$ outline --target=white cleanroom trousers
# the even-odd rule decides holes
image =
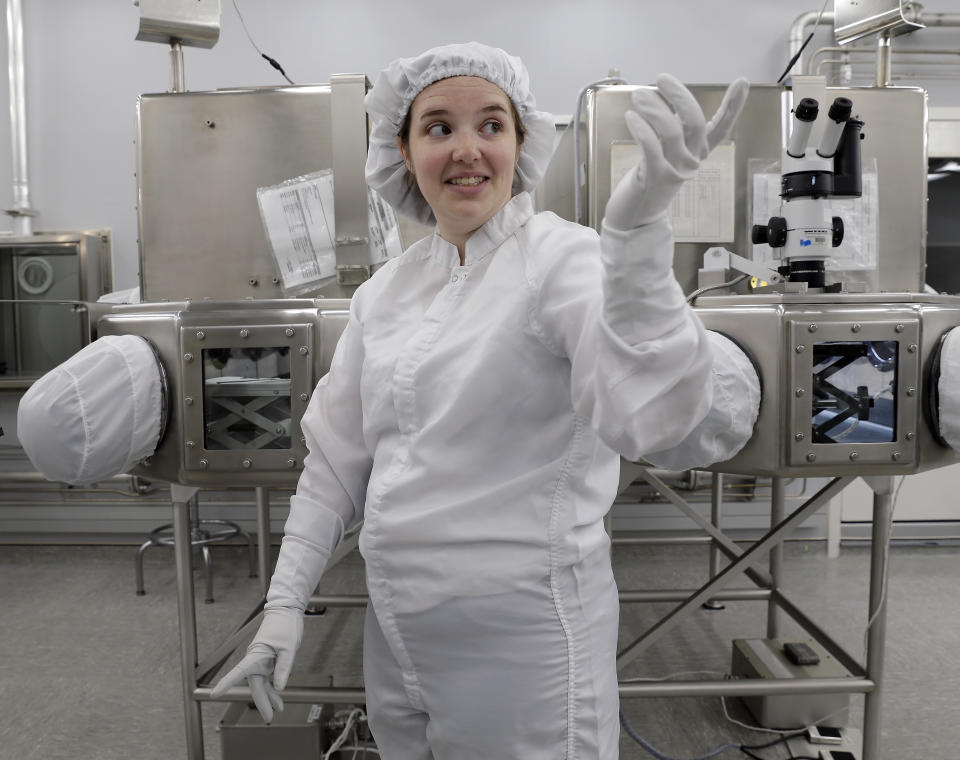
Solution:
[[[535,586],[499,594],[451,599],[425,611],[391,617],[396,624],[382,626],[372,605],[368,608],[365,624],[364,673],[370,727],[384,760],[489,760],[493,758],[525,760],[614,760],[618,757],[619,707],[616,658],[619,606],[607,548],[596,551],[574,566],[559,568]]]

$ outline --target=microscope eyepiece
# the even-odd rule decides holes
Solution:
[[[805,154],[809,137],[813,123],[817,118],[819,110],[818,102],[812,98],[803,98],[795,108],[794,113],[795,119],[789,140],[787,150],[788,155],[795,158],[802,158]]]
[[[852,112],[852,101],[844,97],[837,97],[834,101],[829,110],[828,115],[831,120],[838,123],[848,121]]]
[[[802,99],[796,107],[794,112],[797,119],[804,122],[812,122],[816,120],[819,110],[819,104],[815,99],[807,97]]]

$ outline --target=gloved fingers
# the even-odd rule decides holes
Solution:
[[[252,698],[257,709],[266,723],[271,723],[274,715],[273,705],[267,690],[268,686],[265,676],[259,675],[251,675],[248,679]]]
[[[282,650],[277,653],[277,657],[273,675],[273,685],[276,690],[281,691],[285,688],[292,668],[294,656],[293,652],[286,650]]]
[[[660,74],[657,78],[657,90],[665,101],[670,104],[681,124],[686,147],[698,162],[703,160],[709,152],[706,139],[706,120],[701,107],[687,87],[672,75],[666,74]]]
[[[706,129],[708,150],[712,151],[717,145],[727,139],[747,99],[749,92],[749,82],[744,78],[738,78],[728,88],[716,113],[708,123]]]
[[[683,127],[677,116],[655,90],[640,90],[635,92],[633,97],[634,113],[640,116],[643,121],[651,127],[659,143],[659,152],[667,163],[682,173],[691,173],[699,164],[699,159],[690,153],[685,141]],[[636,141],[637,132],[628,120],[627,126]]]
[[[284,708],[284,703],[281,697],[267,679],[265,679],[264,684],[265,691],[268,699],[275,712],[282,712]]]
[[[227,690],[242,683],[248,676],[246,668],[243,661],[242,661],[232,669],[215,684],[211,692],[211,696],[216,698],[223,695]]]
[[[660,178],[682,180],[684,176],[677,167],[665,154],[667,148],[650,122],[635,111],[627,111],[625,115],[625,122],[635,142],[642,151],[642,159],[637,165],[636,173],[638,177],[644,180],[645,189],[650,176],[652,167],[658,167]]]

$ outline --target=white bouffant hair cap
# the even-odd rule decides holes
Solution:
[[[530,89],[528,72],[520,59],[500,49],[474,42],[436,47],[412,58],[397,59],[378,75],[373,87],[365,97],[365,107],[373,122],[365,172],[367,183],[384,197],[396,211],[423,224],[433,224],[435,220],[431,209],[414,182],[409,181],[409,173],[397,144],[400,128],[416,96],[434,82],[456,76],[469,76],[483,78],[498,86],[511,100],[526,131],[513,184],[513,194],[534,189],[545,173],[554,149],[555,127],[552,115],[538,110]]]

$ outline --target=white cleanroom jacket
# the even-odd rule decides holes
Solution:
[[[434,233],[388,263],[358,289],[329,373],[320,382],[301,423],[310,449],[285,532],[321,544],[340,535],[340,525],[364,520],[359,546],[366,561],[370,597],[389,636],[389,614],[420,611],[454,597],[497,593],[540,581],[558,567],[570,566],[609,541],[602,524],[618,486],[619,455],[636,460],[649,453],[699,447],[697,427],[712,409],[716,345],[688,305],[672,273],[672,237],[666,220],[628,233],[604,232],[602,245],[596,232],[545,213],[535,214],[530,196],[521,192],[468,239],[463,267],[455,247]]]

